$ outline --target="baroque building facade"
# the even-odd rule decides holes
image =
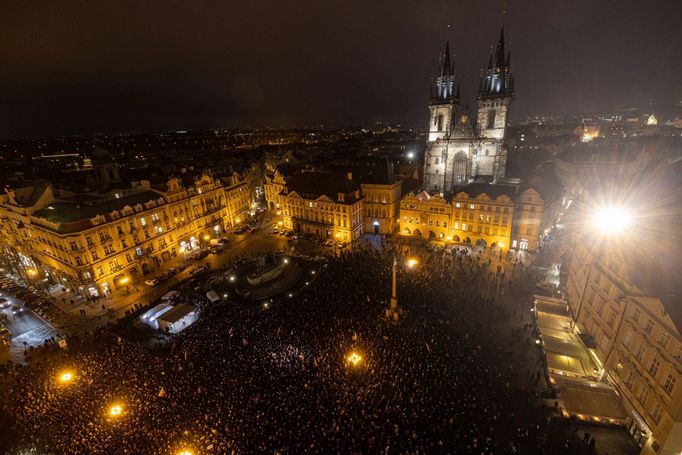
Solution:
[[[282,218],[283,229],[303,233],[313,234],[321,238],[345,242],[356,240],[364,232],[373,234],[390,235],[397,231],[402,187],[402,180],[395,178],[392,166],[387,161],[367,169],[356,168],[361,177],[356,178],[353,172],[328,171],[294,168],[279,166],[271,176],[266,176],[264,191],[268,208]]]
[[[491,184],[480,182],[475,182],[459,189],[453,196],[433,195],[426,191],[408,194],[401,202],[399,221],[401,234],[419,236],[430,239],[449,241],[505,251],[509,249],[532,252],[536,251],[541,242],[544,233],[548,231],[557,219],[561,201],[557,195],[541,191],[533,186],[519,183],[511,184]]]
[[[140,281],[143,276],[180,254],[190,254],[221,235],[245,217],[250,209],[254,193],[247,177],[234,174],[222,180],[204,174],[187,186],[177,177],[160,184],[151,184],[147,181],[138,182],[125,194],[116,192],[113,197],[105,198],[83,195],[66,198],[56,198],[50,185],[39,185],[34,187],[12,190],[0,198],[0,234],[5,258],[13,258],[13,268],[30,280],[37,278],[38,282],[58,283],[87,296],[102,296]],[[28,196],[20,199],[20,193]]]
[[[672,455],[682,452],[682,390],[682,335],[682,306],[679,298],[678,267],[669,269],[662,258],[671,255],[664,251],[645,259],[633,247],[630,252],[612,239],[597,246],[589,242],[577,242],[570,255],[565,286],[565,295],[574,323],[573,329],[576,333],[593,339],[602,379],[614,385],[620,395],[627,414],[628,431],[642,448],[641,453]]]
[[[477,97],[477,112],[474,118],[470,116],[467,106],[460,108],[460,88],[453,65],[448,42],[441,60],[439,72],[432,86],[429,107],[430,112],[428,142],[424,160],[423,179],[423,188],[431,192],[449,193],[481,176],[488,176],[493,182],[505,177],[507,152],[503,144],[506,131],[508,111],[514,96],[514,82],[509,51],[505,54],[504,31],[501,30],[495,53],[491,52],[487,68],[482,70]]]

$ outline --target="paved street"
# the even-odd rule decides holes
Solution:
[[[11,347],[0,352],[0,363],[9,359],[15,362],[22,362],[24,346],[39,346],[47,339],[54,337],[58,338],[68,333],[78,333],[89,332],[106,325],[120,318],[137,303],[146,305],[158,299],[179,283],[189,278],[192,270],[203,264],[208,264],[211,270],[228,267],[241,258],[246,257],[255,257],[260,253],[283,250],[288,251],[290,237],[269,234],[276,221],[268,218],[266,212],[259,217],[256,230],[250,233],[232,236],[233,243],[220,254],[211,254],[198,261],[192,261],[189,266],[174,277],[153,288],[139,283],[135,286],[131,286],[129,292],[124,290],[114,293],[110,299],[101,299],[95,302],[88,301],[74,293],[52,292],[55,312],[52,325],[26,308],[22,316],[13,316],[10,310],[3,310],[8,316],[7,326],[12,334],[12,342]],[[146,276],[145,281],[187,261],[179,255],[174,260],[166,262],[154,275]],[[14,303],[15,299],[10,296],[10,300]],[[85,317],[80,312],[85,311]]]

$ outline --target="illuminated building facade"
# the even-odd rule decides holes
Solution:
[[[353,180],[352,173],[345,174],[316,171],[305,171],[286,178],[279,171],[266,180],[265,189],[266,199],[269,207],[282,215],[283,228],[301,233],[313,234],[321,238],[345,242],[356,240],[363,233],[364,217],[364,197],[359,183]]]
[[[597,357],[603,379],[613,383],[622,397],[628,420],[628,430],[642,448],[643,454],[679,454],[682,450],[682,339],[682,304],[679,291],[679,267],[669,268],[670,264],[661,267],[661,255],[655,255],[655,264],[623,248],[612,249],[608,246],[578,243],[573,250],[565,288],[565,293],[575,324],[575,331],[593,340],[592,351]]]
[[[455,86],[456,77],[448,43],[441,61],[440,70],[431,89],[429,131],[423,171],[424,187],[429,192],[447,193],[470,182],[479,176],[488,176],[495,181],[505,176],[507,152],[503,145],[506,132],[508,109],[514,97],[514,81],[509,52],[505,54],[504,31],[501,30],[495,54],[491,52],[486,70],[482,71],[477,96],[477,113],[475,118],[471,119],[467,107],[460,108],[460,90],[459,83]]]
[[[218,238],[236,222],[236,218],[249,209],[252,201],[247,180],[231,176],[230,186],[226,187],[220,180],[205,174],[186,187],[179,178],[172,178],[160,185],[151,185],[146,181],[137,183],[125,194],[115,193],[113,197],[105,198],[79,194],[69,198],[56,198],[50,185],[7,192],[0,205],[1,230],[5,256],[18,258],[17,268],[36,280],[38,285],[44,281],[61,284],[87,296],[101,296],[139,282],[143,276],[180,254],[188,254],[208,245],[211,239]],[[18,200],[17,193],[31,194],[30,198]]]
[[[422,236],[426,238],[468,244],[484,248],[511,249],[526,251],[535,251],[539,245],[545,231],[553,225],[557,215],[557,199],[552,197],[543,197],[535,187],[518,184],[491,184],[474,182],[464,187],[449,200],[438,194],[431,196],[426,190],[416,194],[411,193],[401,200],[399,221],[401,234]]]

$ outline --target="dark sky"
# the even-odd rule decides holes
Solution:
[[[486,64],[490,45],[497,37],[501,23],[502,0],[299,0],[215,0],[108,0],[58,1],[4,0],[0,5],[0,138],[102,131],[280,125],[327,124],[385,121],[426,123],[428,84],[447,37],[457,52],[456,67],[462,78],[463,94],[473,100],[480,66]],[[512,118],[535,113],[583,112],[682,99],[682,0],[509,0],[505,26],[517,70],[516,101],[512,108]]]

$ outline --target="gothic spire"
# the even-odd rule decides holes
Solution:
[[[446,43],[445,51],[440,73],[441,76],[452,76],[454,73],[454,69],[451,61],[449,43],[449,39]]]
[[[505,62],[504,39],[504,29],[502,26],[500,34],[497,45],[495,61],[495,66],[499,68],[504,66]]]

